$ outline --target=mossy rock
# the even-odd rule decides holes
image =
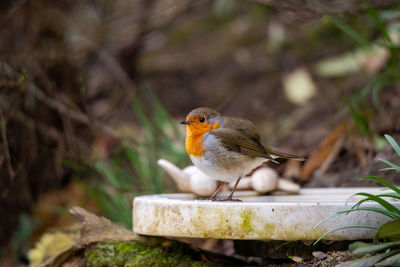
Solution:
[[[93,244],[85,250],[85,256],[87,260],[87,266],[97,267],[100,266],[180,266],[218,266],[219,264],[208,261],[200,251],[190,247],[188,245],[180,243],[165,242],[165,244],[154,246],[147,245],[134,241],[128,241],[124,242],[102,243]]]
[[[79,207],[75,207],[71,209],[71,213],[79,218],[82,222],[79,240],[75,243],[44,262],[43,257],[35,264],[45,267],[80,266],[159,266],[241,266],[249,262],[230,257],[202,250],[185,243],[160,237],[153,237],[139,236],[119,225],[113,223],[104,217],[100,217]]]

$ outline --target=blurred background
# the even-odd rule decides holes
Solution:
[[[399,70],[400,10],[394,1],[287,1],[283,4],[279,1],[206,0],[202,1],[139,0],[17,1],[5,0],[0,2],[0,209],[2,213],[0,233],[0,256],[2,265],[28,264],[27,252],[43,232],[51,228],[67,226],[76,221],[68,214],[68,208],[78,205],[131,228],[131,200],[136,195],[177,191],[176,184],[156,166],[157,159],[165,158],[182,167],[191,163],[184,149],[184,127],[178,124],[190,110],[202,106],[213,108],[226,115],[243,117],[253,121],[260,130],[264,145],[308,157],[308,162],[302,165],[288,162],[271,166],[279,172],[306,187],[373,186],[377,184],[358,181],[364,175],[376,175],[382,165],[377,158],[399,161],[384,139],[382,134],[391,134],[397,141],[400,135],[400,101]],[[379,172],[380,176],[396,182],[396,174]]]

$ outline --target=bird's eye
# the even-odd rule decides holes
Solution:
[[[204,117],[200,117],[199,120],[201,123],[205,121],[205,118]]]

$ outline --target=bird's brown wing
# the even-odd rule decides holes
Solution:
[[[293,159],[301,161],[305,160],[304,158],[294,155],[286,153],[275,151],[271,149],[265,147],[261,145],[261,138],[259,133],[257,129],[251,121],[239,118],[228,117],[224,117],[222,127],[212,131],[218,130],[222,133],[217,133],[223,137],[226,136],[230,140],[236,140],[236,138],[242,141],[240,143],[241,152],[250,156],[263,157],[272,160],[277,157],[289,159]],[[226,145],[229,147],[229,144]],[[232,131],[225,131],[230,130]]]
[[[259,133],[257,129],[251,121],[244,119],[233,117],[224,117],[223,123],[222,123],[221,127],[223,128],[227,128],[237,130],[243,133],[248,137],[258,142],[259,143],[261,143],[261,138]]]
[[[274,160],[265,150],[263,146],[262,146],[257,138],[253,138],[245,133],[241,130],[232,129],[226,128],[219,128],[210,131],[209,133],[213,135],[218,138],[227,149],[237,152],[242,153],[249,156],[256,157],[262,157],[274,161]]]

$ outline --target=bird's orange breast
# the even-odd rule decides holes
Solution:
[[[202,157],[204,153],[207,149],[202,145],[201,141],[204,136],[208,131],[219,128],[220,123],[211,124],[203,123],[201,124],[195,124],[187,125],[187,129],[186,130],[187,132],[185,142],[185,147],[187,152],[189,156],[200,157]]]

